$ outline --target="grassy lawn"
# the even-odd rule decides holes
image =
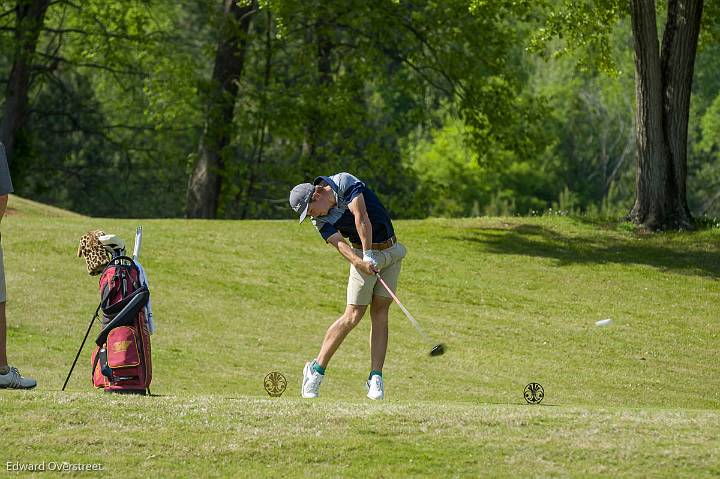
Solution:
[[[397,294],[431,336],[448,345],[445,357],[429,358],[429,348],[397,308],[391,309],[390,348],[384,371],[387,401],[375,404],[364,398],[363,384],[369,369],[368,318],[353,331],[330,364],[318,401],[299,400],[301,366],[316,354],[326,327],[343,311],[347,264],[310,226],[289,221],[116,220],[82,217],[12,197],[2,228],[8,291],[8,346],[10,361],[40,382],[34,391],[0,391],[1,477],[7,463],[102,463],[106,477],[240,477],[245,476],[336,477],[479,476],[714,477],[720,474],[720,325],[716,309],[720,301],[720,228],[692,233],[638,234],[622,224],[595,223],[563,217],[396,221],[397,236],[409,248]],[[153,337],[153,397],[114,396],[91,390],[88,346],[65,393],[59,391],[97,303],[97,278],[86,275],[83,259],[75,257],[79,237],[89,229],[101,228],[131,241],[138,222],[145,230],[141,260],[149,275],[158,330]],[[262,380],[270,370],[284,373],[289,388],[281,398],[268,398]],[[523,389],[531,381],[544,385],[543,403],[532,407],[523,400]],[[595,327],[596,320],[613,319],[611,326]]]

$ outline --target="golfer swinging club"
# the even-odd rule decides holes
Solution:
[[[319,176],[311,183],[299,184],[292,189],[289,199],[290,205],[300,216],[301,223],[308,215],[324,240],[336,248],[341,255],[351,263],[347,289],[347,305],[344,314],[327,329],[318,357],[305,365],[301,392],[304,398],[314,398],[318,396],[319,388],[330,360],[349,332],[358,324],[369,306],[372,321],[370,338],[371,370],[366,385],[369,399],[384,399],[384,385],[382,375],[388,340],[388,311],[393,299],[377,279],[378,272],[394,292],[397,287],[402,258],[406,255],[406,248],[397,241],[389,214],[377,197],[362,181],[348,173],[340,173],[333,176]],[[347,243],[343,237],[347,237],[351,244]]]

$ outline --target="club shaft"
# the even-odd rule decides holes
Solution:
[[[62,389],[63,392],[67,385],[75,366],[86,341],[93,324],[95,320],[98,316],[99,308],[100,310],[100,304],[92,318],[84,337],[80,347],[78,351],[64,383]]]
[[[426,334],[412,315],[402,303],[399,299],[379,274],[376,275],[378,279],[388,292],[396,303],[422,336],[429,342],[431,342],[430,338]]]

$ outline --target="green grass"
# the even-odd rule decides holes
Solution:
[[[83,260],[75,257],[78,238],[88,229],[102,228],[131,242],[138,220],[114,220],[83,217],[11,197],[11,213],[2,222],[8,290],[9,360],[40,382],[36,391],[0,391],[3,461],[30,463],[57,461],[103,463],[107,477],[239,477],[243,476],[338,477],[477,476],[712,477],[720,475],[720,364],[717,307],[720,302],[720,229],[640,236],[624,225],[600,224],[563,217],[395,221],[398,236],[408,249],[398,295],[430,334],[447,345],[447,355],[430,359],[429,349],[397,308],[391,310],[390,347],[385,369],[387,401],[370,404],[362,385],[369,369],[368,317],[353,331],[330,364],[319,401],[298,399],[302,363],[315,356],[326,327],[343,311],[347,264],[308,226],[289,221],[217,221],[141,220],[145,232],[142,260],[150,278],[158,332],[153,338],[153,397],[117,397],[90,389],[88,347],[65,393],[59,391],[97,302],[97,278],[86,275]],[[282,398],[267,398],[262,380],[269,371],[283,372],[289,387]],[[547,395],[540,406],[526,405],[522,392],[528,382],[541,382]],[[610,327],[595,328],[595,320],[613,318]]]

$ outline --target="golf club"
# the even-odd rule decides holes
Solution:
[[[88,336],[94,322],[98,318],[98,314],[100,309],[100,305],[99,304],[92,318],[80,347],[76,355],[62,388],[62,391],[64,391],[67,385],[78,359],[81,352],[83,348]]]
[[[142,226],[138,226],[136,230],[136,234],[135,239],[133,253],[133,260],[137,262],[140,252],[142,240]]]
[[[120,238],[113,234],[102,235],[98,238],[100,242],[104,247],[111,255],[113,259],[119,256],[125,256],[125,245],[124,241]]]
[[[418,332],[423,336],[428,343],[434,344],[429,354],[431,356],[439,356],[445,353],[445,346],[441,343],[435,344],[432,340],[424,331],[416,320],[400,301],[377,271],[375,275],[407,317],[415,327]]]

